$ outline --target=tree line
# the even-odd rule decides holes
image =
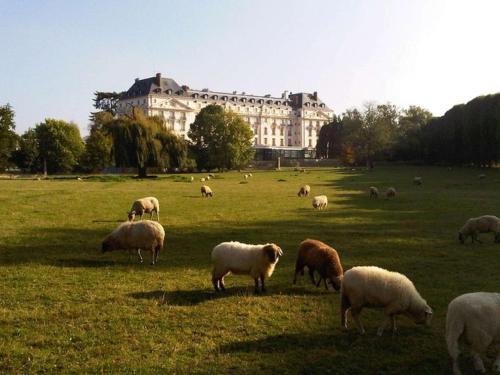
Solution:
[[[9,104],[0,107],[0,170],[16,167],[24,172],[39,173],[100,172],[110,166],[117,167],[136,168],[139,177],[146,177],[148,167],[163,170],[178,170],[211,169],[225,170],[242,167],[252,161],[254,154],[252,143],[253,133],[240,116],[217,105],[210,105],[200,111],[190,129],[189,134],[190,142],[179,136],[165,126],[163,119],[157,116],[147,116],[141,108],[131,108],[128,114],[116,116],[116,97],[120,94],[96,92],[94,106],[99,111],[91,113],[88,137],[82,139],[77,125],[63,120],[47,119],[19,136],[15,133],[14,110]]]
[[[433,117],[429,111],[417,106],[412,106],[401,110],[389,103],[378,105],[369,102],[361,109],[351,109],[334,118],[332,122],[321,128],[317,148],[317,156],[323,158],[338,158],[347,164],[366,164],[372,167],[375,160],[399,161],[433,164],[473,165],[478,167],[491,166],[500,161],[500,94],[477,97],[466,104],[456,105],[440,117]]]

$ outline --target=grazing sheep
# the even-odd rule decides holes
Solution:
[[[486,175],[484,174],[479,174],[478,177],[478,179],[485,179],[486,177]]]
[[[212,178],[209,176],[208,176],[206,177],[206,181],[208,181]]]
[[[432,310],[420,295],[411,281],[405,276],[399,273],[372,266],[364,266],[362,267],[355,267],[345,272],[342,283],[341,292],[341,325],[347,328],[346,312],[349,308],[353,319],[361,334],[366,333],[359,317],[363,307],[374,307],[383,308],[387,318],[378,329],[377,333],[380,337],[387,326],[392,325],[392,331],[396,332],[396,315],[404,314],[413,319],[417,324],[425,323],[429,326],[432,315]]]
[[[200,182],[204,182],[207,180],[204,178],[200,178]]]
[[[483,243],[477,238],[479,233],[483,233],[494,232],[494,242],[500,242],[500,220],[498,217],[491,215],[484,215],[482,216],[468,219],[463,227],[459,230],[459,239],[460,243],[464,244],[466,239],[470,236],[473,244],[475,240],[476,242]]]
[[[423,182],[422,177],[414,177],[413,182],[414,185],[418,185],[418,186],[422,185]]]
[[[192,175],[190,178],[190,182],[193,182],[194,181],[194,177]]]
[[[141,254],[141,250],[150,250],[152,257],[151,264],[154,265],[157,261],[159,252],[163,248],[165,233],[163,227],[158,222],[147,220],[134,222],[125,222],[120,225],[103,240],[102,245],[102,253],[114,250],[136,250],[142,263],[143,259]]]
[[[201,191],[202,197],[213,197],[213,192],[209,186],[205,185],[201,186]]]
[[[249,177],[249,175],[247,174],[246,175],[245,173],[244,178],[246,181]]]
[[[481,358],[480,354],[485,352],[489,346],[500,342],[500,293],[477,292],[473,293],[464,294],[451,301],[448,307],[446,319],[446,341],[449,354],[452,358],[453,362],[453,371],[454,375],[461,375],[458,363],[458,359],[460,352],[459,341],[463,341],[470,346],[476,371],[485,372],[485,368]],[[493,366],[493,370],[500,372],[500,351],[499,349],[496,360]]]
[[[249,173],[248,175],[249,177],[253,177],[252,173]]]
[[[325,287],[328,291],[327,280],[332,284],[335,290],[339,290],[341,285],[343,274],[343,269],[338,255],[336,250],[321,241],[311,239],[307,239],[300,244],[296,262],[295,273],[293,284],[296,284],[298,272],[302,275],[304,274],[304,267],[307,266],[312,283],[319,287],[319,286],[323,278]],[[314,273],[315,269],[321,275],[317,283],[315,282]]]
[[[312,207],[319,210],[326,209],[328,202],[327,196],[323,195],[319,195],[321,196],[315,196],[312,201]]]
[[[208,175],[210,178],[215,178],[215,174],[211,173]]]
[[[159,211],[160,211],[158,198],[152,197],[145,197],[134,201],[132,207],[128,213],[128,217],[129,221],[134,221],[136,215],[139,215],[141,220],[142,220],[145,213],[150,213],[150,219],[152,219],[154,213],[156,213],[157,219],[159,222]]]
[[[298,196],[301,197],[307,197],[309,194],[311,190],[310,186],[309,185],[305,185],[301,187],[298,193]]]
[[[213,264],[212,278],[212,282],[216,291],[225,291],[224,278],[228,273],[239,274],[249,274],[254,278],[255,284],[255,292],[259,292],[259,279],[260,281],[260,291],[265,292],[265,281],[271,276],[278,261],[279,257],[283,255],[281,248],[274,244],[254,245],[237,242],[224,242],[214,247],[211,256]]]
[[[372,198],[378,198],[379,194],[379,191],[377,187],[371,186],[369,189],[369,197]]]
[[[386,192],[386,199],[393,198],[395,197],[396,193],[396,189],[393,187],[389,187]]]

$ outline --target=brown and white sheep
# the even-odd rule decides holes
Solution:
[[[304,185],[299,189],[298,196],[301,197],[307,197],[309,194],[311,190],[311,187],[308,185]]]
[[[128,217],[129,221],[134,221],[136,215],[139,215],[141,220],[142,220],[145,213],[150,213],[150,219],[152,219],[154,213],[156,213],[157,220],[159,221],[159,202],[157,198],[153,197],[145,197],[134,201],[130,210],[128,213]]]
[[[345,272],[342,283],[341,292],[341,324],[347,329],[347,321],[346,314],[349,309],[353,318],[361,334],[366,333],[359,317],[363,307],[383,308],[387,317],[376,333],[381,336],[385,328],[391,325],[394,333],[396,329],[396,315],[403,314],[411,318],[418,324],[425,323],[429,326],[432,316],[432,310],[420,295],[412,282],[405,276],[399,273],[372,266],[362,266],[353,268]]]
[[[213,197],[213,192],[209,186],[208,185],[205,185],[201,186],[201,191],[202,197]]]
[[[228,273],[239,274],[248,274],[255,280],[255,291],[259,293],[259,288],[263,293],[265,290],[265,281],[271,276],[278,261],[279,257],[283,255],[282,249],[275,244],[254,245],[237,242],[224,242],[214,247],[211,256],[213,264],[212,277],[212,282],[216,291],[225,291],[224,278]],[[259,279],[260,281],[260,289],[259,286]]]
[[[369,197],[372,198],[378,198],[379,194],[379,191],[377,187],[371,186],[369,189]]]
[[[164,229],[158,222],[146,220],[135,222],[125,222],[120,225],[107,236],[105,238],[102,243],[102,253],[115,250],[136,250],[142,263],[143,259],[141,254],[141,250],[147,250],[151,252],[152,259],[151,264],[155,264],[157,260],[159,252],[163,248],[165,235]]]
[[[396,189],[393,187],[389,187],[386,192],[386,199],[393,198],[396,196]]]
[[[312,239],[307,239],[300,244],[295,269],[295,274],[293,284],[296,284],[298,274],[304,275],[304,267],[307,266],[312,283],[318,287],[323,279],[325,287],[328,291],[327,280],[331,283],[335,290],[340,290],[343,274],[343,270],[337,251],[323,242]],[[315,282],[314,271],[318,272],[320,277],[317,283]]]
[[[494,232],[494,242],[500,242],[500,220],[498,217],[491,215],[484,215],[482,216],[468,219],[464,225],[459,231],[459,240],[463,245],[467,239],[470,235],[473,244],[475,240],[476,242],[483,243],[477,238],[479,233],[483,233]]]

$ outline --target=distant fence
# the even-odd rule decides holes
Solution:
[[[343,164],[337,159],[280,159],[280,167],[303,167],[307,168],[318,167],[339,167]],[[273,169],[277,168],[278,164],[278,160],[257,160],[252,162],[252,167],[255,169]]]

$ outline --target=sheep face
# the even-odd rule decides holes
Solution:
[[[115,250],[118,248],[118,244],[116,240],[112,238],[108,237],[110,238],[105,238],[102,243],[102,253],[108,252],[114,250]]]
[[[330,277],[329,279],[331,284],[337,292],[338,291],[339,291],[341,287],[342,279],[342,277]]]
[[[133,210],[129,212],[128,213],[128,220],[130,221],[134,221],[136,213],[136,212],[137,211]]]
[[[416,324],[424,324],[429,327],[432,319],[433,313],[432,309],[428,306],[426,305],[424,309],[421,309],[417,311],[409,312],[409,317],[413,319]]]
[[[266,245],[263,249],[264,253],[267,257],[270,263],[272,264],[277,262],[280,256],[284,255],[283,254],[282,250],[278,246],[274,244]]]

